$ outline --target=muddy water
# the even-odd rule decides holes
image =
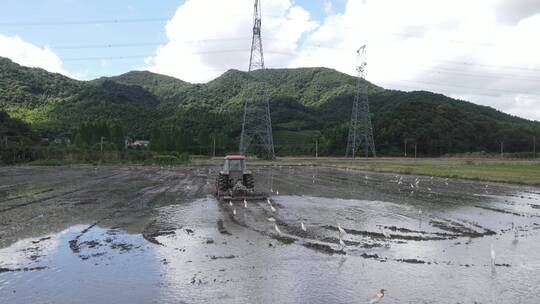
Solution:
[[[63,168],[2,168],[0,179],[0,303],[347,303],[367,303],[381,287],[387,291],[381,303],[538,303],[540,299],[540,189],[534,188],[423,177],[341,171],[317,168],[276,167],[255,169],[257,187],[272,192],[271,203],[275,213],[267,202],[250,202],[247,209],[242,203],[220,204],[211,196],[213,176],[217,168],[203,167],[172,168],[148,167]],[[491,260],[491,245],[495,252],[495,261]],[[346,231],[340,235],[338,225]],[[340,236],[346,246],[340,245]],[[300,228],[303,221],[306,231]]]

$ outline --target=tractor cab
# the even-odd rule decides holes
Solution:
[[[224,173],[237,172],[241,172],[243,173],[246,169],[245,157],[240,155],[230,155],[225,157],[224,162],[223,171]]]

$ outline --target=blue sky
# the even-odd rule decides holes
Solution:
[[[159,45],[167,42],[165,27],[166,22],[173,17],[177,8],[186,0],[91,0],[2,0],[0,11],[0,34],[20,37],[25,41],[40,47],[49,46],[54,53],[59,56],[63,63],[63,67],[73,75],[83,79],[89,79],[101,76],[116,75],[144,66],[144,57],[152,56]],[[322,21],[326,14],[324,0],[299,0],[294,2],[309,11],[313,18]],[[114,23],[110,20],[133,20],[144,18],[145,22],[128,22]],[[337,0],[334,4],[334,10],[342,10],[345,2]],[[97,57],[107,59],[88,59]],[[78,22],[86,24],[72,24]]]

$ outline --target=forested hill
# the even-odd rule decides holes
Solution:
[[[130,72],[116,77],[102,78],[87,82],[75,80],[39,69],[22,67],[7,59],[0,58],[0,109],[30,124],[33,130],[42,136],[53,137],[61,135],[75,137],[81,126],[98,122],[121,127],[124,134],[139,138],[150,138],[154,143],[154,148],[166,150],[184,150],[194,153],[206,153],[216,138],[218,153],[236,148],[241,125],[241,110],[247,81],[258,82],[260,71],[250,74],[232,69],[206,84],[191,84],[175,78],[144,71]],[[396,155],[402,153],[404,142],[417,145],[419,154],[438,155],[448,153],[481,151],[496,152],[502,140],[509,151],[530,151],[533,136],[540,138],[540,124],[506,114],[491,108],[424,91],[408,92],[388,90],[369,83],[369,96],[377,146],[381,154]],[[354,77],[327,68],[267,69],[266,78],[269,84],[272,117],[277,151],[282,154],[310,154],[317,139],[322,153],[341,155],[346,145],[347,127],[356,86]]]

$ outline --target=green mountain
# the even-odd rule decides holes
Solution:
[[[260,70],[250,74],[236,70],[230,70],[206,84],[191,84],[172,77],[141,71],[130,72],[116,77],[102,78],[87,82],[75,80],[39,69],[22,67],[5,58],[0,58],[0,107],[12,116],[28,123],[39,135],[52,137],[62,134],[74,136],[83,124],[102,122],[121,127],[127,135],[145,138],[153,137],[152,141],[165,150],[183,149],[195,153],[207,153],[215,138],[218,151],[231,151],[236,148],[241,127],[241,113],[248,80],[252,85],[260,85]],[[508,151],[521,152],[531,150],[532,139],[536,134],[540,139],[540,124],[503,113],[494,109],[424,91],[406,92],[384,89],[368,82],[370,103],[377,147],[381,154],[402,155],[404,143],[417,144],[418,153],[428,155],[479,151],[496,152],[503,140]],[[321,153],[341,155],[346,145],[347,127],[356,87],[356,78],[328,68],[268,69],[265,76],[268,84],[276,149],[280,154],[310,154],[317,139],[320,143]]]

